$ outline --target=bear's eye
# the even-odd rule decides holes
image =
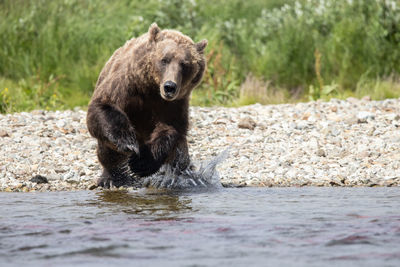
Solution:
[[[189,64],[186,62],[180,62],[180,64],[181,68],[185,69],[188,68]]]

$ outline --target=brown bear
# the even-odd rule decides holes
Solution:
[[[177,31],[171,30],[161,30],[154,22],[146,34],[128,41],[121,48],[117,49],[108,61],[99,76],[87,113],[87,126],[90,134],[98,140],[97,156],[103,168],[103,173],[97,184],[104,187],[120,186],[136,184],[138,177],[144,177],[156,173],[164,163],[176,169],[183,170],[189,166],[190,162],[186,137],[188,129],[188,113],[189,99],[191,92],[199,83],[203,76],[206,65],[204,50],[207,44],[206,40],[195,43],[188,37]]]

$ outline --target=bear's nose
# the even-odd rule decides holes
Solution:
[[[168,82],[165,82],[164,86],[164,90],[167,96],[172,96],[176,91],[177,87],[176,83],[175,83],[171,81],[166,81]]]

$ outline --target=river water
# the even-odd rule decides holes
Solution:
[[[212,192],[171,194],[150,192],[94,191],[35,193],[0,193],[0,266],[79,266],[108,266],[112,265],[131,266],[347,266],[400,266],[400,188],[238,188],[220,190]]]

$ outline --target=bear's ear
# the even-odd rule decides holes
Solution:
[[[197,51],[201,53],[203,52],[208,43],[209,42],[205,39],[195,44]]]
[[[149,28],[149,41],[151,42],[155,42],[158,34],[161,30],[160,29],[156,23],[152,23],[150,27]]]

